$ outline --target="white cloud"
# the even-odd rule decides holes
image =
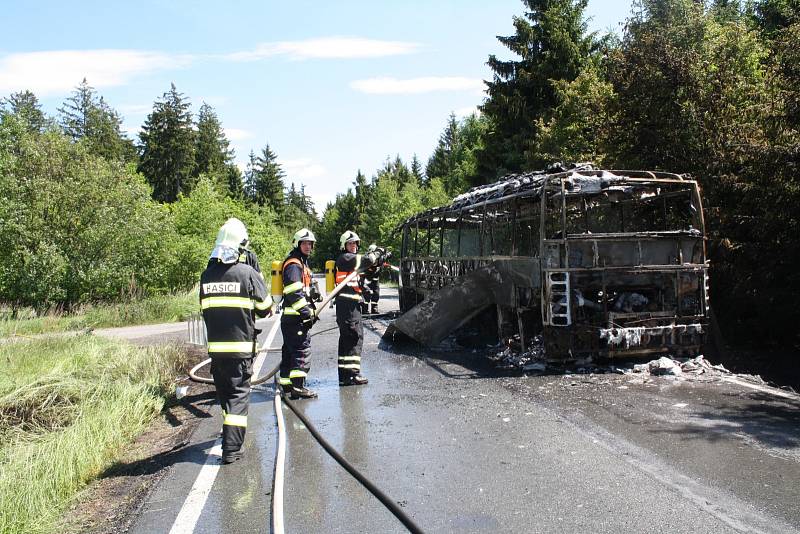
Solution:
[[[351,88],[367,94],[420,94],[441,91],[472,91],[481,92],[484,87],[483,80],[477,78],[455,77],[423,77],[407,79],[399,79],[391,77],[380,77],[354,81],[350,83]]]
[[[253,137],[252,132],[242,129],[224,127],[225,136],[232,141],[238,141],[247,139]]]
[[[421,46],[417,43],[397,41],[387,41],[353,37],[333,37],[316,38],[299,41],[286,41],[260,44],[253,50],[234,53],[223,56],[227,59],[238,61],[254,61],[275,56],[286,56],[293,60],[373,58],[415,53]]]
[[[295,159],[293,160],[279,160],[279,163],[286,173],[288,181],[295,181],[297,186],[300,186],[299,181],[322,177],[327,173],[326,168],[310,159]]]
[[[178,56],[161,53],[136,50],[108,49],[99,50],[68,50],[16,53],[0,57],[0,92],[10,92],[29,89],[40,96],[71,91],[85,77],[91,86],[99,88],[125,85],[134,77],[158,70],[177,68],[187,64],[193,59],[189,56]]]

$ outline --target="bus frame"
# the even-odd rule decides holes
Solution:
[[[522,352],[543,344],[546,358],[558,360],[594,356],[620,357],[650,354],[695,355],[702,351],[708,324],[709,308],[705,226],[699,184],[686,176],[663,172],[595,169],[589,164],[561,172],[538,172],[510,175],[493,184],[477,187],[455,198],[451,204],[414,215],[396,227],[402,234],[399,295],[401,312],[406,312],[442,288],[459,282],[471,272],[490,265],[502,273],[502,284],[486,307],[495,317],[497,338],[510,344],[517,341]]]

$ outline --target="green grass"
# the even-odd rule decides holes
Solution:
[[[172,382],[184,365],[185,354],[174,346],[144,348],[91,336],[77,336],[69,338],[51,338],[0,345],[0,534],[49,532],[79,490],[113,463],[117,454],[159,413],[172,390]]]
[[[125,326],[183,321],[191,313],[199,310],[197,289],[188,292],[171,295],[159,296],[115,304],[86,305],[70,314],[51,313],[37,318],[30,312],[16,319],[5,318],[0,320],[0,337],[23,336],[95,328]]]

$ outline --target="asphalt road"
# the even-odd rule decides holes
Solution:
[[[397,503],[426,532],[796,532],[800,526],[800,400],[723,382],[682,382],[660,377],[644,381],[621,375],[500,376],[481,354],[464,351],[434,351],[382,341],[383,324],[374,320],[366,331],[362,366],[370,381],[368,386],[339,388],[336,379],[336,331],[323,332],[335,325],[331,309],[315,327],[310,383],[320,398],[294,402],[334,447]],[[254,389],[244,460],[220,468],[207,454],[219,434],[220,417],[203,420],[184,454],[143,504],[134,533],[170,532],[173,526],[200,533],[270,532],[272,487],[277,433],[271,385]],[[293,533],[405,532],[403,525],[322,450],[295,416],[284,407],[287,430],[286,478],[284,492],[285,531]],[[192,518],[186,511],[187,496],[201,473],[216,475],[205,499]],[[382,309],[397,305],[389,290]],[[272,352],[263,368],[271,368],[278,356]],[[281,345],[279,332],[272,345]],[[197,490],[188,501],[197,502]]]

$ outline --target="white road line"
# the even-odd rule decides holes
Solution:
[[[262,347],[270,348],[280,324],[280,315],[277,315],[272,326]],[[262,367],[268,353],[269,352],[265,351],[259,354],[254,361],[253,372],[253,377],[260,377]]]
[[[218,438],[208,453],[208,457],[199,474],[170,530],[170,534],[189,534],[193,532],[211,489],[220,467],[220,460],[222,453],[222,439]]]
[[[284,534],[283,502],[284,470],[285,456],[285,423],[282,412],[281,405],[281,397],[277,390],[274,399],[278,430],[278,445],[277,449],[273,487],[273,534]]]
[[[799,396],[776,388],[754,384],[731,377],[722,377],[723,381],[739,385],[779,397],[794,400],[800,400]]]
[[[222,454],[222,441],[219,437],[208,452],[208,456],[196,479],[173,524],[169,534],[189,534],[193,533],[220,468],[220,462]],[[267,336],[266,346],[270,346],[280,324],[279,315]],[[254,376],[258,376],[266,353],[254,363]]]

